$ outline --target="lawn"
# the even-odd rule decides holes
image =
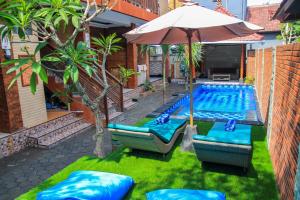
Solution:
[[[70,173],[77,170],[92,170],[109,172],[131,176],[135,181],[135,185],[131,192],[128,194],[126,199],[133,199],[140,200],[145,199],[145,194],[150,191],[165,188],[185,188],[194,189],[217,190],[226,193],[227,199],[238,200],[259,200],[263,199],[274,200],[278,199],[278,194],[276,189],[272,166],[266,146],[266,132],[264,128],[260,126],[252,126],[252,132],[254,151],[251,168],[245,174],[242,169],[234,167],[215,164],[202,163],[198,161],[194,153],[181,152],[179,145],[181,138],[179,138],[175,147],[165,158],[160,154],[141,151],[136,150],[132,151],[122,148],[112,154],[103,160],[93,157],[85,156],[74,162],[33,189],[17,198],[18,199],[24,199],[28,200],[35,199],[37,193],[50,187],[67,178]],[[198,122],[198,131],[204,134],[206,134],[213,124],[208,122]],[[142,124],[149,120],[147,118],[140,121],[138,125]]]

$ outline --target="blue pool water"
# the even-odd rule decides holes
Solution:
[[[254,121],[258,121],[256,106],[256,101],[254,89],[252,86],[240,85],[227,85],[203,84],[195,88],[193,93],[194,103],[194,118],[211,119],[224,119],[222,120],[230,119],[241,120]],[[180,116],[189,116],[190,112],[189,99],[185,98],[177,110],[173,114]]]

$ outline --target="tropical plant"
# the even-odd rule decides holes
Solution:
[[[281,34],[277,36],[278,41],[279,40],[283,40],[285,44],[290,44],[294,42],[300,42],[300,21],[296,21],[294,22],[290,22],[281,24],[280,27],[281,30]]]
[[[96,0],[90,1],[86,1],[83,5],[80,0],[0,0],[0,18],[2,25],[0,29],[1,39],[9,38],[16,33],[24,44],[23,51],[29,56],[26,58],[14,59],[5,61],[1,66],[9,68],[7,73],[17,72],[10,85],[10,86],[26,71],[30,69],[32,70],[30,81],[30,86],[32,93],[36,92],[37,79],[38,75],[44,83],[48,82],[46,70],[59,72],[63,73],[64,84],[69,85],[74,85],[78,94],[82,96],[83,102],[89,107],[96,117],[96,132],[95,137],[96,141],[95,154],[100,157],[105,156],[103,141],[103,137],[108,133],[103,128],[100,107],[99,106],[107,92],[109,87],[105,73],[106,57],[120,49],[118,43],[122,40],[114,34],[105,37],[93,38],[93,43],[98,46],[97,50],[89,48],[89,45],[83,42],[76,44],[75,40],[79,33],[86,31],[86,25],[100,14],[111,9],[115,4],[108,0],[101,1],[101,5],[98,4]],[[96,98],[90,98],[85,87],[79,80],[80,67],[90,76],[94,78],[103,85],[103,90],[96,94]],[[54,52],[44,56],[39,60],[35,60],[36,54],[44,47],[49,44],[49,40],[57,48]],[[26,48],[26,43],[32,43],[33,36],[39,39],[33,54]],[[70,33],[64,31],[68,27],[73,28]],[[52,63],[47,66],[43,65],[44,61]],[[99,57],[102,61],[100,65],[98,61]],[[62,31],[65,37],[60,37]],[[26,68],[20,68],[26,64]],[[60,66],[59,69],[52,66]]]
[[[152,84],[149,80],[146,80],[143,85],[144,92],[145,91],[154,91],[154,88]]]
[[[128,79],[132,77],[134,75],[139,75],[139,73],[132,69],[128,69],[125,67],[120,65],[119,68],[120,66],[120,73],[119,71],[120,75],[121,81],[123,84],[124,85],[126,85],[128,81]]]
[[[203,54],[203,50],[202,46],[204,46],[200,43],[193,43],[192,46],[192,60],[193,64],[195,67],[199,67],[199,61],[203,60],[202,59]],[[180,63],[183,60],[187,67],[188,65],[189,67],[189,59],[187,45],[181,44],[182,45],[177,45],[176,49],[177,53],[177,59]]]
[[[140,45],[140,53],[143,55],[149,54],[147,55],[151,56],[155,54],[154,46],[153,48],[151,45],[150,45],[149,45],[144,44]]]
[[[187,88],[188,79],[189,77],[191,72],[189,68],[189,60],[188,49],[187,45],[180,44],[182,45],[176,45],[176,58],[177,60],[180,64],[180,71],[185,79],[186,90],[188,87]],[[199,43],[193,43],[192,46],[192,61],[194,66],[196,67],[200,67],[199,62],[200,61],[202,60],[203,52],[203,45]]]

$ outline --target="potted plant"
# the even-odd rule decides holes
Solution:
[[[146,80],[143,85],[143,93],[141,93],[142,96],[146,96],[153,92],[155,92],[155,88],[149,80]]]

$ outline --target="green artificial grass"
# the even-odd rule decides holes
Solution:
[[[94,157],[86,156],[79,159],[28,192],[18,197],[19,200],[23,199],[30,200],[36,198],[37,193],[54,185],[67,178],[70,173],[77,170],[92,170],[116,173],[131,176],[135,180],[135,185],[126,198],[140,200],[145,199],[146,193],[157,189],[168,188],[202,189],[207,190],[216,190],[226,193],[227,199],[238,200],[259,200],[263,199],[274,200],[278,199],[278,195],[275,184],[274,176],[270,159],[266,146],[266,130],[260,126],[252,126],[252,132],[254,152],[251,166],[246,174],[241,168],[216,164],[201,163],[197,159],[194,153],[185,152],[181,152],[179,144],[182,138],[177,139],[177,143],[171,152],[165,158],[161,154],[135,150],[133,151],[121,148],[103,160]],[[199,133],[206,134],[213,124],[208,122],[197,122]],[[150,120],[146,118],[136,124],[140,125]]]

